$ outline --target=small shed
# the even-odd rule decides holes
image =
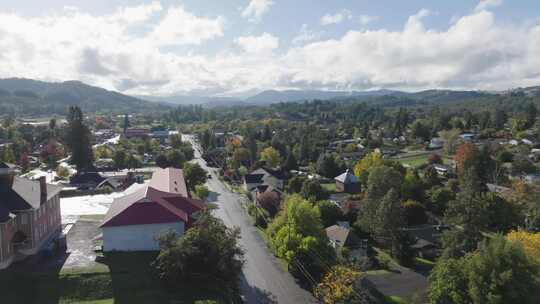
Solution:
[[[344,173],[336,177],[335,176],[336,187],[336,191],[338,192],[353,193],[359,193],[360,191],[360,184],[358,178],[347,169]]]

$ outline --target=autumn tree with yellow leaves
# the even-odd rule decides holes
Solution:
[[[525,252],[530,258],[534,260],[540,264],[540,233],[535,233],[529,232],[522,230],[518,231],[512,231],[507,235],[507,239],[511,241],[520,243],[523,247]]]
[[[331,268],[324,276],[321,281],[317,286],[315,290],[315,296],[327,304],[350,303],[357,295],[354,289],[354,286],[357,280],[361,277],[361,273],[351,268],[342,265],[338,265]]]

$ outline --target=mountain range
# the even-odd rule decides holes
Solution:
[[[322,100],[372,100],[379,101],[386,96],[404,100],[427,101],[434,103],[452,102],[499,95],[540,96],[540,86],[514,89],[500,92],[440,90],[428,90],[417,92],[407,92],[391,90],[351,91],[295,90],[267,90],[246,98],[179,95],[167,97],[145,96],[131,96],[85,84],[79,81],[47,82],[29,79],[16,78],[0,79],[0,114],[31,115],[65,114],[69,105],[79,105],[84,111],[99,113],[126,113],[152,111],[168,111],[172,106],[194,104],[209,107],[241,105],[268,105],[281,102],[294,102],[317,99]]]
[[[83,111],[87,112],[108,113],[121,113],[150,110],[155,111],[160,109],[166,110],[170,107],[152,104],[147,101],[143,100],[105,89],[85,84],[79,81],[49,82],[39,81],[30,79],[12,78],[7,79],[0,79],[0,114],[27,115],[65,114],[69,106],[74,105],[81,107]]]

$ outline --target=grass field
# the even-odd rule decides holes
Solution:
[[[225,299],[231,299],[224,290],[214,289],[207,286],[192,286],[180,285],[172,289],[163,287],[150,265],[156,254],[140,253],[136,254],[114,254],[104,259],[104,263],[108,266],[110,272],[104,272],[96,269],[80,270],[76,272],[56,273],[52,272],[44,273],[20,273],[10,270],[0,272],[0,303],[31,303],[42,304],[71,303],[100,304],[113,303],[117,304],[130,303],[138,304],[167,303],[193,303],[204,300],[212,300],[218,303],[231,303]],[[238,296],[234,296],[235,301]]]
[[[327,192],[331,193],[335,193],[336,191],[336,184],[334,183],[329,183],[325,184],[321,184],[322,188],[326,190]]]
[[[403,164],[406,164],[412,167],[418,167],[428,162],[428,155],[418,155],[420,156],[415,156],[397,159],[396,160]]]

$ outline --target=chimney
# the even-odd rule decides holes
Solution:
[[[40,204],[44,204],[47,200],[47,189],[46,178],[45,176],[41,176],[38,180],[39,180],[40,188],[40,198],[41,196]]]

